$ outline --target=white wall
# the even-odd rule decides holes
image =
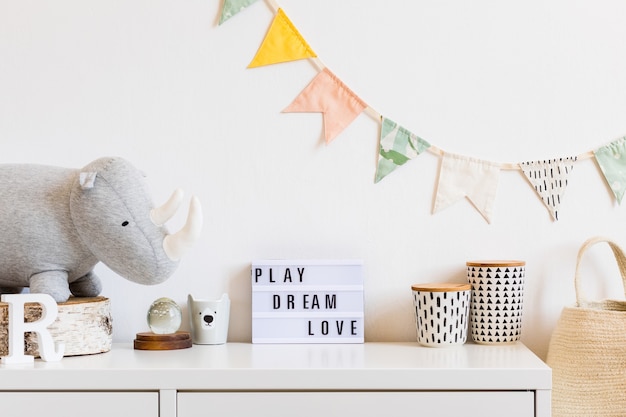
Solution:
[[[432,216],[431,210],[438,174],[438,157],[425,154],[374,185],[379,124],[363,114],[328,147],[322,141],[322,120],[320,114],[280,114],[317,72],[308,60],[246,70],[272,19],[271,9],[261,0],[218,28],[219,0],[58,0],[51,3],[31,0],[0,0],[0,137],[2,162],[29,162],[78,167],[102,155],[122,155],[146,172],[155,200],[162,202],[177,185],[201,198],[206,219],[203,237],[169,282],[149,288],[125,281],[100,264],[96,269],[105,281],[104,294],[114,302],[114,340],[127,343],[147,327],[144,316],[152,300],[168,295],[184,306],[188,292],[202,298],[217,298],[226,290],[233,300],[229,341],[251,340],[249,263],[260,258],[361,258],[365,261],[366,341],[415,340],[410,285],[417,282],[464,281],[465,261],[475,259],[526,259],[527,283],[523,341],[543,357],[560,308],[574,301],[573,279],[577,249],[588,236],[605,234],[625,245],[626,209],[615,204],[593,160],[577,162],[561,209],[561,220],[554,222],[519,171],[503,171],[491,226],[465,201]],[[626,3],[619,1],[436,1],[279,0],[289,17],[327,66],[372,107],[446,151],[498,162],[517,162],[575,155],[597,148],[626,133],[626,55],[624,51]],[[609,284],[599,283],[597,296],[621,296],[616,270],[606,248],[591,251],[585,266],[586,276],[613,280]],[[183,213],[174,220],[173,230],[183,223]]]

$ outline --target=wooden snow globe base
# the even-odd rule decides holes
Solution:
[[[136,338],[134,341],[134,349],[139,350],[168,350],[183,349],[192,347],[192,340],[189,332],[179,331],[172,334],[157,334],[150,332],[137,333]]]
[[[55,343],[65,343],[64,356],[86,355],[107,352],[111,349],[112,341],[112,322],[110,310],[110,299],[103,297],[72,297],[66,302],[58,304],[58,314],[56,319],[48,328]],[[8,304],[0,302],[0,356],[8,356]],[[24,322],[32,322],[41,318],[42,310],[41,305],[37,303],[26,303],[24,309]],[[25,354],[39,357],[37,338],[35,333],[27,332],[25,336]]]

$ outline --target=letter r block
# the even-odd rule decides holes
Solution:
[[[8,356],[1,357],[1,363],[6,364],[31,363],[35,360],[33,356],[24,354],[24,333],[29,332],[35,332],[37,336],[39,354],[44,361],[60,361],[64,353],[64,345],[60,343],[55,351],[53,339],[47,327],[54,322],[58,314],[58,308],[56,302],[50,295],[44,294],[4,294],[0,297],[0,301],[8,303]],[[24,322],[24,306],[26,302],[30,302],[39,303],[42,307],[42,315],[40,319],[34,322]]]

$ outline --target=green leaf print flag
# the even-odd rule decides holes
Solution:
[[[620,138],[607,145],[600,148],[594,151],[594,156],[607,183],[613,192],[617,200],[620,205],[626,189],[626,138]]]
[[[406,129],[387,118],[383,118],[381,127],[379,155],[375,181],[377,183],[387,175],[403,164],[419,155],[431,146],[428,142],[418,137]]]
[[[219,24],[220,25],[241,11],[257,1],[258,0],[224,0],[224,2],[221,13]]]

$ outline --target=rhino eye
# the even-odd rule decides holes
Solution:
[[[127,226],[129,223],[128,221],[124,221],[122,224],[123,227]]]

